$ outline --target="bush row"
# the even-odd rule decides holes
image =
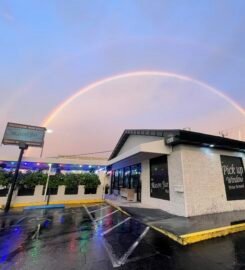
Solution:
[[[94,173],[71,174],[64,174],[58,173],[60,174],[51,175],[49,181],[49,188],[55,188],[61,185],[64,185],[70,188],[75,187],[79,185],[83,185],[87,188],[97,188],[97,186],[101,184],[98,175]],[[23,186],[31,188],[37,185],[45,185],[47,180],[47,174],[40,172],[28,172],[24,174],[20,172],[18,178],[17,185]],[[7,172],[2,170],[0,173],[0,185],[7,188],[11,182],[13,178],[13,172]]]

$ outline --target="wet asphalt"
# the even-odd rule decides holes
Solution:
[[[123,269],[127,270],[140,269],[200,269],[218,269],[245,269],[245,232],[235,234],[202,242],[189,246],[183,247],[136,220],[129,217],[106,204],[92,205],[71,208],[40,210],[32,210],[17,212],[11,212],[5,216],[0,213],[0,269],[16,269],[20,270],[37,269],[69,269],[98,270]]]

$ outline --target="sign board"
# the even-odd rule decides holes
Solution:
[[[38,147],[42,147],[44,142],[44,139],[46,128],[35,126],[26,125],[14,123],[8,123],[6,128],[2,142],[2,144],[9,145],[19,145],[23,143],[29,146]]]
[[[226,193],[227,199],[228,201],[233,200],[244,200],[245,198],[245,176],[243,162],[241,157],[227,156],[225,156],[221,155],[221,162],[223,174]]]
[[[159,156],[161,157],[154,158],[150,160],[150,196],[154,198],[162,199],[166,200],[170,200],[169,189],[169,182],[168,171],[167,156]]]

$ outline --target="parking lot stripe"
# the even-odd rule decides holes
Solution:
[[[86,207],[88,208],[98,206],[100,205],[101,207],[102,203],[95,203],[97,204],[93,204]]]
[[[98,211],[104,209],[111,207],[112,206],[106,206],[92,211],[89,212],[92,213],[93,213]]]
[[[150,228],[151,227],[147,226],[140,236],[138,238],[131,246],[125,254],[119,259],[119,263],[120,265],[124,265],[126,262],[128,258],[133,252],[140,242],[144,237],[146,235]]]
[[[107,234],[113,230],[127,221],[132,217],[129,217],[124,220],[120,222],[114,226],[107,230],[101,234],[103,236]]]
[[[96,222],[105,218],[109,216],[114,214],[115,213],[119,211],[120,210],[116,210],[102,217],[95,219]]]
[[[95,221],[92,216],[90,212],[89,212],[87,207],[84,205],[83,206],[84,208],[92,222],[94,223]]]

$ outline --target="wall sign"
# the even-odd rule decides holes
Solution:
[[[241,200],[245,199],[245,176],[243,163],[242,158],[238,157],[230,156],[225,156],[221,155],[221,162],[224,180],[225,187],[226,191],[227,200]]]
[[[162,199],[166,200],[170,200],[169,189],[168,167],[167,160],[167,156],[161,156],[150,160],[150,196],[154,198]]]

